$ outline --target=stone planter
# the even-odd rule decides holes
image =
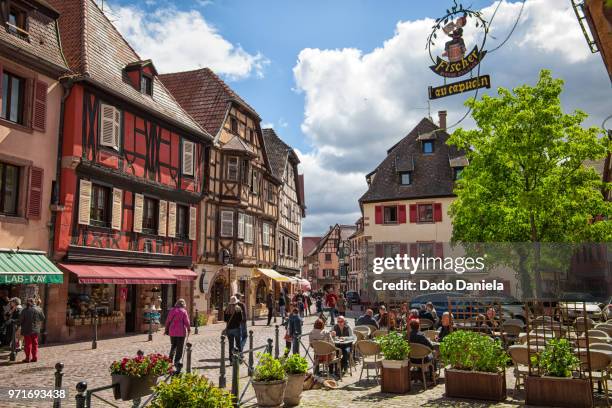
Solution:
[[[152,387],[153,387],[157,384],[159,377],[153,376],[138,377],[118,374],[112,374],[112,385],[118,384],[118,387],[113,387],[114,398],[127,401],[149,395],[153,393]]]
[[[588,379],[570,378],[551,377],[545,376],[540,377],[532,376],[528,376],[525,383],[526,405],[583,408],[588,408],[593,407],[593,400],[590,381]]]
[[[506,384],[505,371],[498,373],[479,372],[450,369],[445,369],[445,387],[446,397],[474,399],[494,401],[502,401],[506,399]]]
[[[300,404],[301,396],[303,389],[305,377],[305,374],[289,374],[286,388],[284,394],[284,398],[283,400],[286,407],[291,406],[296,406]]]
[[[283,403],[285,391],[287,384],[287,379],[267,382],[251,381],[256,395],[257,403],[259,407],[280,407]]]
[[[382,369],[381,392],[388,393],[393,393],[404,394],[410,392],[411,379],[410,372],[410,360],[382,360]]]

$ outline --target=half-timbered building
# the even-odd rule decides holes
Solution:
[[[196,248],[198,208],[206,183],[206,154],[213,139],[175,100],[160,80],[152,60],[142,60],[120,34],[93,0],[52,0],[60,12],[59,25],[66,57],[74,74],[61,80],[64,87],[60,144],[61,174],[58,185],[60,210],[55,231],[55,253],[66,274],[63,285],[49,316],[57,328],[48,334],[54,339],[68,340],[91,336],[91,326],[97,317],[99,336],[146,331],[149,317],[160,313],[162,318],[178,298],[185,298],[190,309],[195,273],[190,270],[196,258]]]

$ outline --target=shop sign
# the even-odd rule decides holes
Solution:
[[[63,283],[63,274],[0,274],[0,284],[34,284],[57,283]]]
[[[431,100],[460,93],[466,92],[481,88],[490,88],[490,79],[489,75],[484,75],[473,78],[436,87],[429,87],[429,98]]]

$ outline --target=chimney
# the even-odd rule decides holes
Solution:
[[[447,123],[446,119],[447,115],[447,111],[438,111],[439,121],[439,127],[442,129],[446,129]]]

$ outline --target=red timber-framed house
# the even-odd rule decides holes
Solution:
[[[208,68],[162,75],[162,81],[187,112],[191,114],[201,126],[214,136],[214,146],[208,151],[209,175],[208,194],[201,205],[205,216],[203,226],[204,236],[199,246],[197,269],[200,274],[198,287],[194,296],[198,310],[216,317],[220,316],[231,295],[238,292],[245,295],[249,317],[252,310],[258,315],[265,310],[265,298],[269,290],[279,291],[281,283],[290,284],[290,278],[281,275],[272,269],[276,262],[276,224],[278,216],[278,192],[281,182],[271,171],[265,149],[260,124],[261,120],[258,113]]]
[[[191,269],[196,257],[198,208],[206,183],[205,153],[213,139],[180,106],[160,80],[152,61],[141,59],[92,0],[52,0],[61,13],[59,23],[65,54],[74,75],[64,79],[63,125],[60,130],[61,171],[59,203],[62,207],[55,230],[56,255],[65,273],[64,283],[54,301],[49,318],[54,324],[48,334],[52,340],[70,340],[91,337],[92,311],[98,314],[98,332],[102,336],[145,331],[149,327],[144,313],[160,310],[162,320],[177,298],[184,298],[191,310],[195,273]]]

